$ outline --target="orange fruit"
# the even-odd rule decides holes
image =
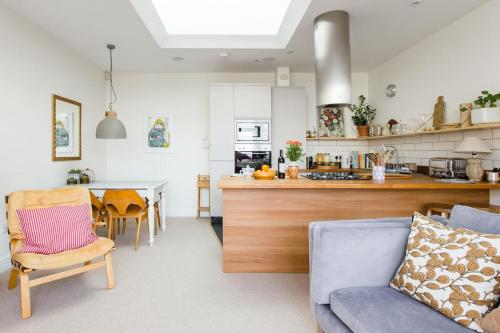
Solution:
[[[267,165],[262,165],[261,170],[265,172],[267,172],[269,170],[269,166]]]

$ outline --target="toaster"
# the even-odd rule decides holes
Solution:
[[[444,178],[458,178],[467,179],[466,170],[467,164],[467,160],[462,158],[431,158],[429,161],[429,175],[433,177]]]

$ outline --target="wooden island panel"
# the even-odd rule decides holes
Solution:
[[[345,188],[341,185],[336,188],[311,188],[313,184],[307,184],[306,188],[295,188],[265,185],[271,187],[223,187],[223,194],[224,272],[308,272],[308,224],[312,221],[323,221],[387,217],[410,216],[415,210],[425,213],[426,205],[430,203],[446,203],[451,204],[462,203],[489,204],[489,187],[475,186],[444,186],[439,188],[423,186],[419,184],[414,188],[395,183],[391,186],[383,187]],[[318,186],[322,184],[310,181]]]

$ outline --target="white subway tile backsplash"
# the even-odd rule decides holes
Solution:
[[[481,139],[492,139],[493,137],[492,130],[490,129],[486,129],[484,130],[475,130],[464,132],[464,138],[467,137],[478,137]]]
[[[492,140],[483,140],[483,142],[487,144],[490,149],[500,149],[500,139],[494,139]]]
[[[492,170],[493,168],[493,161],[491,160],[482,160],[481,162],[483,169],[488,170]]]
[[[451,151],[455,149],[456,142],[437,142],[435,143],[433,143],[433,150],[447,151]]]
[[[442,142],[451,141],[456,142],[454,141],[459,141],[463,140],[463,136],[461,132],[453,132],[455,133],[450,133],[440,134],[439,136],[439,140]]]
[[[311,155],[319,152],[324,153],[328,152],[334,156],[341,155],[351,151],[368,152],[377,150],[383,144],[396,146],[398,163],[413,162],[421,165],[428,166],[430,158],[441,157],[471,158],[471,154],[458,153],[454,153],[456,146],[462,141],[464,137],[472,136],[481,137],[492,150],[492,154],[480,154],[479,156],[484,162],[484,168],[500,167],[500,129],[496,130],[486,129],[484,130],[476,130],[464,132],[436,134],[424,134],[410,137],[382,138],[375,140],[349,140],[327,141],[307,141],[307,152]]]
[[[423,134],[421,138],[421,142],[439,142],[439,134]]]
[[[412,136],[404,138],[404,142],[407,143],[420,143],[421,141],[421,136],[417,135],[418,136]]]
[[[447,152],[445,151],[427,151],[427,158],[434,158],[443,157],[447,157]]]
[[[393,144],[403,144],[405,142],[405,138],[403,137],[399,137],[395,138],[392,138],[390,142]]]
[[[410,152],[409,153],[409,157],[418,158],[426,158],[427,156],[427,151],[412,151]]]
[[[397,145],[397,149],[400,150],[415,150],[416,144],[399,144],[401,145]]]
[[[432,143],[421,143],[417,145],[416,144],[416,149],[419,150],[424,150],[429,151],[427,150],[432,150]]]

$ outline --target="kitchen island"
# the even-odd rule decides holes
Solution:
[[[383,182],[376,182],[369,180],[311,180],[306,178],[292,179],[258,180],[241,177],[223,176],[217,186],[223,190],[223,231],[224,237],[223,252],[224,256],[223,265],[224,272],[308,272],[308,224],[312,221],[322,221],[407,216],[411,216],[414,211],[425,213],[428,205],[433,203],[446,204],[488,204],[490,200],[490,190],[500,190],[500,184],[481,183],[446,183],[427,176],[417,175],[407,179],[387,179]]]

